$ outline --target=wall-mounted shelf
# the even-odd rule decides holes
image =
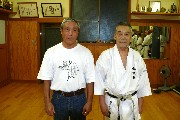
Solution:
[[[0,9],[0,13],[6,14],[10,15],[8,14],[16,14],[18,12],[12,12],[12,11],[1,8]]]
[[[132,12],[131,15],[157,15],[170,16],[180,16],[180,13],[169,13],[155,12]]]
[[[129,0],[129,21],[135,21],[133,20],[137,21],[137,20],[141,21],[146,19],[147,20],[166,20],[170,21],[173,20],[171,21],[178,20],[176,21],[180,20],[180,9],[179,11],[180,5],[180,0],[168,0],[167,4],[166,2],[162,0],[158,0],[159,3],[160,1],[160,8],[158,8],[158,11],[160,11],[160,10],[162,7],[166,9],[164,10],[169,12],[167,13],[165,12],[143,12],[148,10],[146,9],[150,6],[152,8],[151,4],[149,4],[151,3],[143,0]],[[170,10],[171,12],[171,6],[174,2],[177,8],[177,12],[175,13],[169,13]],[[155,0],[150,0],[153,1]],[[141,8],[144,7],[146,8]],[[141,10],[143,9],[144,11]]]

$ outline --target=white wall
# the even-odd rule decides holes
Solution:
[[[13,2],[13,12],[17,12],[17,14],[15,15],[10,15],[11,18],[19,18],[19,14],[17,2],[37,2],[38,10],[39,18],[42,18],[43,17],[42,12],[41,3],[61,3],[62,7],[63,17],[69,17],[69,0],[8,0],[12,2]]]
[[[0,44],[5,44],[5,20],[0,20]]]
[[[172,3],[173,5],[173,1],[177,7],[178,8],[179,8],[178,4],[179,6],[179,0],[139,0],[139,7],[145,6],[148,7],[149,5],[149,1],[161,1],[161,7],[163,7],[167,9],[165,10],[169,9],[170,11],[171,8]],[[131,11],[135,11],[136,10],[136,6],[137,0],[131,0]]]

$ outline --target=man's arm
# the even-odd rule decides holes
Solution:
[[[91,113],[92,107],[93,98],[94,88],[94,82],[90,82],[92,83],[87,83],[87,87],[86,85],[87,91],[87,102],[83,108],[83,113],[85,116],[89,114],[90,111]]]
[[[105,100],[105,95],[99,95],[99,100],[101,111],[103,115],[109,117],[110,114],[106,103]]]
[[[94,91],[94,82],[90,83],[88,83],[87,86],[87,104],[88,102],[92,104]]]
[[[53,115],[55,111],[54,112],[54,107],[50,100],[50,87],[51,81],[49,80],[44,80],[44,97],[45,109],[47,114],[52,116]]]

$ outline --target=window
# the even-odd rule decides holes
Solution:
[[[72,17],[78,20],[79,21],[81,26],[80,31],[79,38],[79,42],[95,42],[98,40],[100,40],[104,42],[110,42],[114,37],[114,32],[116,24],[121,21],[127,21],[128,19],[128,0],[72,0]]]

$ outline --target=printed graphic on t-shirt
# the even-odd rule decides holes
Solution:
[[[79,69],[76,63],[70,60],[68,61],[63,61],[63,65],[58,67],[59,68],[62,70],[63,70],[67,71],[67,75],[68,75],[67,81],[71,78],[75,78],[75,75],[76,77],[78,70],[79,72]]]

